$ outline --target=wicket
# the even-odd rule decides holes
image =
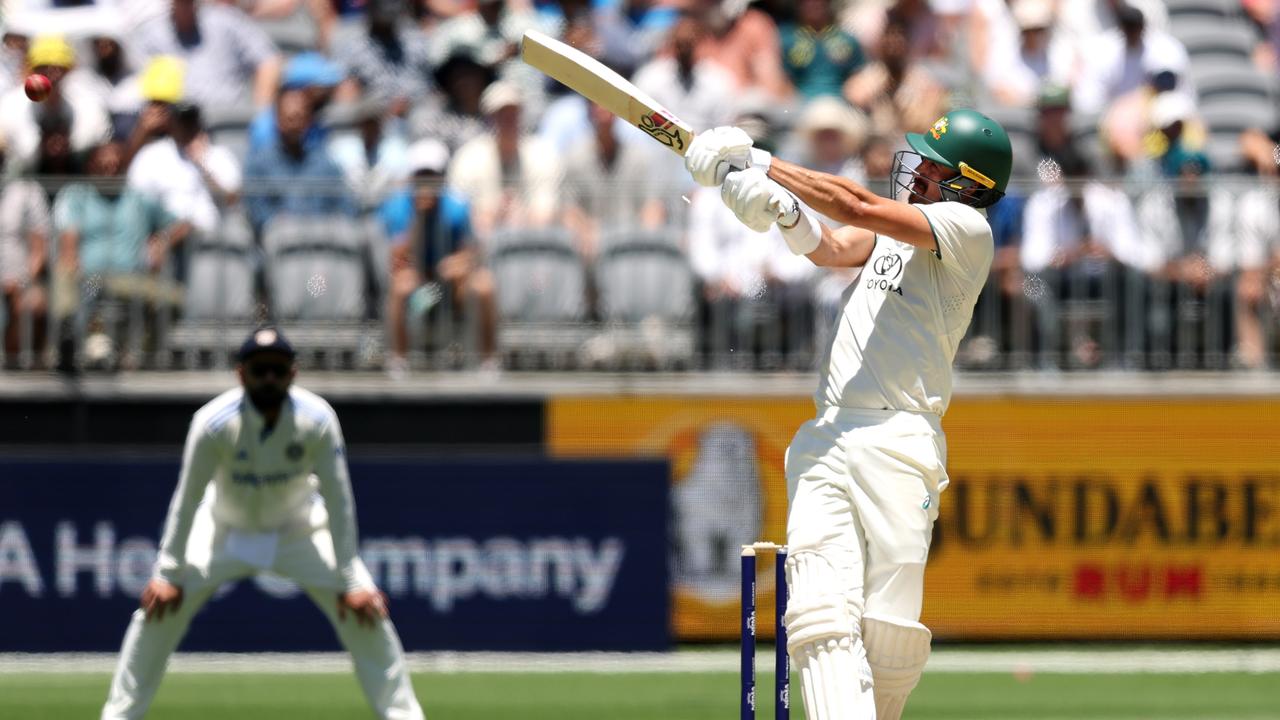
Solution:
[[[741,720],[754,720],[756,716],[755,697],[756,682],[755,671],[756,643],[756,559],[758,551],[773,551],[775,555],[775,623],[776,627],[775,680],[775,720],[789,720],[789,661],[786,644],[786,631],[784,621],[788,595],[785,566],[787,555],[787,547],[767,542],[758,542],[742,546],[741,559],[741,695],[740,712]]]

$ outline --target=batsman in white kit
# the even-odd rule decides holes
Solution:
[[[354,506],[341,429],[334,410],[320,397],[291,383],[296,375],[294,349],[277,329],[254,331],[240,349],[238,370],[242,386],[221,394],[195,413],[186,442],[178,484],[170,505],[154,573],[128,626],[102,720],[140,719],[147,713],[171,656],[197,612],[221,585],[267,571],[298,583],[328,618],[343,646],[351,653],[357,677],[377,716],[389,720],[420,720],[424,717],[413,691],[400,641],[387,613],[385,599],[358,556]]]
[[[993,238],[983,210],[1001,199],[1011,174],[1012,154],[1009,138],[997,122],[971,109],[954,109],[924,133],[905,136],[911,149],[896,154],[889,199],[849,180],[809,170],[764,154],[739,128],[719,128],[697,135],[685,156],[686,166],[700,185],[721,185],[722,198],[744,224],[762,233],[776,222],[790,248],[821,266],[862,268],[842,297],[842,312],[821,365],[816,417],[800,427],[785,456],[790,505],[787,531],[789,603],[785,618],[789,653],[798,670],[809,720],[898,720],[930,653],[931,632],[920,623],[926,562],[941,491],[947,486],[945,439],[940,422],[951,398],[953,357],[967,328],[993,258]],[[806,205],[843,226],[831,230],[805,210]]]

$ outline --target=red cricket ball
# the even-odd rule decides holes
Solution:
[[[24,85],[25,92],[29,99],[35,102],[41,102],[48,98],[52,90],[52,85],[50,79],[44,75],[34,73],[27,76]]]

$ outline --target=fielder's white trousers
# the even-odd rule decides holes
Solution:
[[[793,556],[809,550],[822,556],[834,567],[841,586],[834,590],[844,595],[859,617],[871,613],[918,622],[922,607],[924,570],[938,508],[939,492],[946,487],[945,440],[938,416],[931,414],[827,407],[798,430],[786,454],[786,472],[790,502],[787,532],[788,552]]]
[[[163,619],[148,622],[142,609],[135,610],[127,631],[107,701],[101,715],[102,720],[133,720],[144,717],[157,691],[169,658],[183,637],[191,621],[215,590],[224,583],[251,577],[262,570],[226,552],[229,529],[215,522],[206,504],[195,515],[188,545],[188,576],[182,584],[183,600],[179,611],[166,613]],[[270,572],[298,583],[328,618],[343,646],[350,652],[358,679],[377,716],[386,720],[422,720],[424,715],[413,693],[401,643],[390,620],[385,620],[371,627],[360,625],[351,612],[340,622],[337,616],[337,600],[340,589],[332,540],[327,527],[306,527],[280,534]],[[357,557],[358,571],[372,587],[372,582],[363,563]]]

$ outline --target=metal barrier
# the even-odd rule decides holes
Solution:
[[[411,188],[403,188],[398,218],[387,203],[358,205],[341,186],[302,183],[288,187],[248,186],[212,232],[191,231],[158,266],[144,255],[174,228],[157,227],[138,243],[143,256],[128,270],[90,271],[59,256],[70,247],[65,228],[8,230],[25,253],[0,257],[5,299],[0,305],[4,369],[173,369],[227,365],[244,334],[260,323],[280,322],[301,345],[303,366],[421,371],[495,367],[606,370],[692,369],[807,370],[814,366],[855,272],[796,266],[778,237],[753,233],[737,225],[714,193],[646,184],[561,186],[552,209],[523,207],[521,191],[507,191],[495,205],[477,199],[469,209],[474,245],[459,246],[443,210],[414,210]],[[996,259],[956,358],[962,369],[1212,369],[1272,367],[1277,362],[1277,303],[1280,292],[1280,191],[1257,178],[1217,177],[1195,185],[1146,182],[1015,183],[1008,198],[989,212],[996,235]],[[285,197],[308,196],[307,211],[291,215],[288,204],[263,224],[260,199]],[[52,208],[82,178],[40,178]],[[107,194],[120,192],[119,181],[88,184]]]

